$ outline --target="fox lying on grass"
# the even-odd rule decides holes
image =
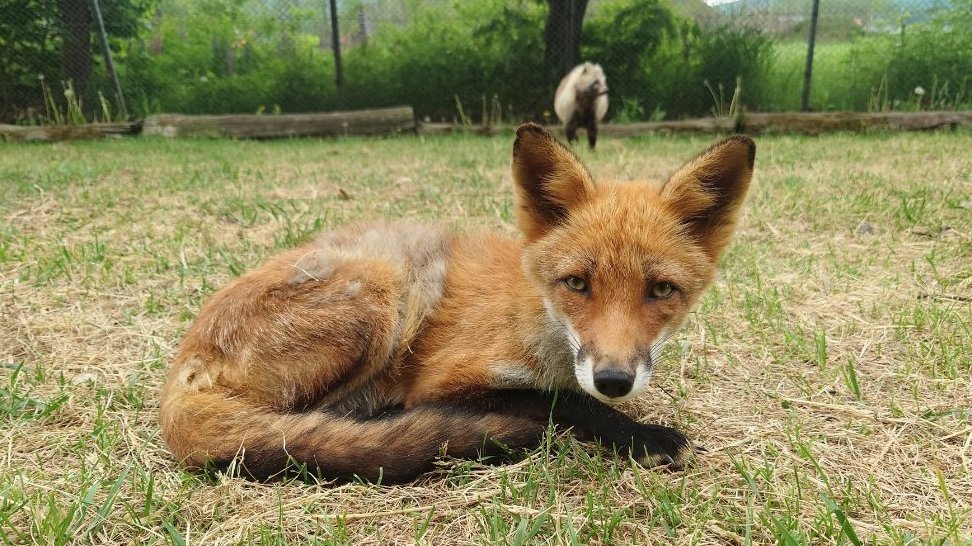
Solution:
[[[235,468],[253,479],[271,479],[296,468],[327,479],[361,479],[391,483],[408,481],[429,470],[439,455],[463,458],[506,456],[513,449],[538,447],[550,421],[649,466],[682,467],[694,455],[693,443],[673,428],[636,422],[610,406],[643,393],[662,343],[677,329],[715,275],[718,258],[732,238],[751,179],[756,145],[746,136],[721,141],[678,170],[664,185],[595,181],[576,157],[538,125],[528,124],[517,129],[512,166],[520,240],[493,234],[456,234],[440,227],[405,224],[377,224],[324,234],[315,241],[280,255],[213,294],[188,332],[169,371],[161,402],[162,436],[177,458],[189,468]]]

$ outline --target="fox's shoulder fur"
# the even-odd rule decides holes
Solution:
[[[337,230],[278,256],[227,285],[208,300],[187,333],[170,368],[162,396],[162,436],[178,459],[188,467],[226,467],[236,460],[246,475],[265,480],[297,465],[325,478],[358,478],[395,482],[408,480],[429,469],[440,453],[467,458],[508,454],[510,448],[536,447],[550,420],[645,462],[682,465],[692,456],[692,443],[674,429],[637,423],[606,404],[637,397],[644,390],[660,346],[681,323],[714,276],[717,260],[731,239],[750,181],[755,147],[746,136],[723,140],[678,171],[664,184],[595,181],[575,156],[537,125],[519,128],[513,154],[518,224],[524,236],[520,239],[485,233],[456,233],[441,227],[401,222],[369,224]]]

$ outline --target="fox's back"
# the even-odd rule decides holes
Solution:
[[[402,399],[401,386],[393,388],[399,374],[398,363],[442,298],[453,235],[445,228],[409,222],[363,224],[327,233],[313,241],[275,257],[256,270],[239,277],[208,300],[187,333],[170,370],[164,401],[184,390],[224,390],[230,392],[246,392],[270,406],[285,410],[311,406],[330,407],[367,414]],[[333,358],[314,349],[338,344],[340,356],[361,362],[345,371],[339,386],[323,389],[318,387],[333,380],[326,367],[315,366],[315,361]],[[376,345],[374,340],[361,338],[376,328],[390,331],[387,339]]]

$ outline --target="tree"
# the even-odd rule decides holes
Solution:
[[[671,34],[674,28],[675,19],[667,6],[658,0],[619,0],[601,5],[596,17],[592,18],[584,34],[585,48],[608,72],[609,79],[613,74],[631,77],[644,73],[648,61],[665,40],[667,34]]]
[[[37,70],[29,71],[32,65],[44,66],[56,62],[55,42],[58,36],[58,24],[50,18],[50,14],[57,13],[56,0],[20,0],[0,3],[0,80],[8,85],[26,83],[18,77],[25,74],[31,79],[36,79],[38,74]]]
[[[628,103],[630,110],[627,115],[638,120],[651,112],[643,110],[648,106],[658,107],[659,86],[663,84],[654,72],[655,55],[674,32],[676,19],[662,0],[612,0],[601,3],[587,24],[584,33],[584,53],[588,58],[601,64],[606,73],[611,93],[611,102],[615,112]],[[683,58],[673,62],[682,72],[690,70],[689,54],[686,47]]]
[[[78,93],[91,95],[90,83],[96,59],[101,53],[93,36],[95,28],[90,0],[7,0],[0,3],[0,119],[14,119],[22,115],[22,111],[30,107],[43,111],[40,75],[54,89],[62,81],[72,80]],[[99,0],[109,38],[131,38],[136,36],[141,26],[142,16],[159,0]]]
[[[561,75],[565,74],[579,62],[583,21],[589,0],[548,0],[549,11],[544,33],[546,58],[549,63],[560,71]]]
[[[73,82],[77,90],[86,90],[91,70],[91,43],[92,13],[90,0],[59,0],[59,6],[62,44],[60,56],[60,66],[62,78]]]

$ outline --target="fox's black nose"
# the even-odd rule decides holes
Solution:
[[[615,398],[624,396],[630,392],[633,386],[634,378],[632,375],[624,371],[615,369],[607,369],[595,373],[593,378],[595,387],[597,391],[608,397]]]

